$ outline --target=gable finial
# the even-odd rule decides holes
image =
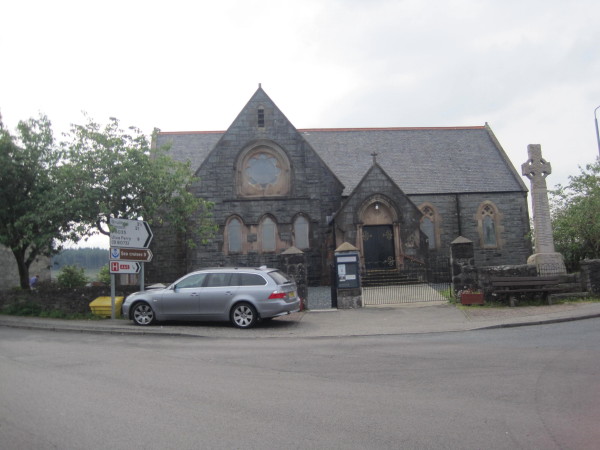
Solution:
[[[373,152],[372,154],[371,152],[371,155],[373,159],[373,164],[376,164],[377,163],[377,159],[376,159],[378,154],[377,152]]]
[[[259,81],[258,87],[261,88],[261,84]]]

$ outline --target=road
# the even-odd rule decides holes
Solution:
[[[600,440],[600,318],[574,322],[517,328],[417,335],[298,339],[223,339],[147,336],[113,336],[0,328],[0,449],[451,449],[596,449]]]

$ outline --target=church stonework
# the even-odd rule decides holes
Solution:
[[[555,252],[546,179],[552,173],[551,164],[542,157],[541,144],[529,144],[528,149],[529,160],[522,164],[522,174],[530,180],[532,200],[534,228],[534,237],[535,253],[528,258],[528,263],[536,266],[540,275],[566,274],[566,270],[562,254]]]
[[[189,248],[185,244],[190,237],[173,234],[168,227],[153,229],[153,261],[147,265],[146,278],[151,282],[169,282],[191,270],[209,266],[278,266],[280,254],[293,246],[301,250],[306,258],[307,276],[309,285],[328,284],[334,251],[341,242],[349,242],[360,250],[362,271],[372,268],[402,269],[411,264],[425,264],[438,258],[449,258],[450,244],[460,235],[473,242],[475,265],[524,264],[530,254],[527,188],[488,126],[428,128],[299,129],[294,126],[260,86],[226,131],[160,132],[153,145],[168,146],[173,159],[190,162],[196,177],[191,192],[214,203],[213,218],[219,230],[209,243]]]

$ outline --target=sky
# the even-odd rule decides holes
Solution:
[[[527,144],[541,144],[543,157],[552,164],[553,173],[547,178],[548,188],[568,183],[568,176],[580,174],[580,166],[593,162],[599,154],[594,111],[600,104],[600,3],[596,0],[325,0],[236,0],[202,1],[107,0],[100,2],[57,0],[23,0],[4,3],[0,39],[3,67],[0,71],[0,111],[5,125],[13,131],[19,121],[46,113],[58,135],[74,123],[85,123],[83,111],[102,124],[116,116],[125,128],[133,124],[149,135],[155,127],[165,131],[226,130],[260,85],[296,128],[410,127],[480,126],[488,123],[518,172],[527,158]]]

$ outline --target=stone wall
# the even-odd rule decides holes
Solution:
[[[21,286],[17,264],[13,254],[9,249],[3,246],[0,246],[0,267],[3,267],[0,271],[0,289],[4,289]],[[51,259],[47,257],[39,257],[31,264],[29,273],[31,278],[32,277],[37,274],[42,281],[50,280],[51,274],[50,270],[51,266]]]
[[[585,260],[581,262],[581,281],[582,289],[587,292],[591,293],[595,295],[600,295],[600,260]]]
[[[41,283],[38,289],[30,290],[13,289],[0,291],[0,309],[10,305],[28,305],[47,313],[54,311],[59,311],[66,314],[86,314],[91,312],[89,304],[98,297],[102,296],[106,296],[110,297],[110,286],[96,286],[80,288],[59,288],[52,284],[48,283]],[[140,289],[136,286],[122,286],[117,288],[115,296],[125,296]]]
[[[438,250],[432,251],[432,256],[439,254],[443,256],[448,254],[450,243],[458,236],[462,236],[474,242],[474,258],[476,266],[507,265],[514,265],[525,264],[532,253],[531,241],[528,237],[529,229],[529,217],[526,193],[517,192],[515,193],[487,193],[444,195],[409,195],[410,199],[418,206],[424,203],[429,203],[433,205],[438,213],[440,220],[440,241]],[[500,215],[499,220],[499,244],[497,248],[489,249],[483,248],[477,222],[477,212],[483,201],[490,201],[496,206]]]
[[[362,291],[360,287],[355,289],[337,289],[337,309],[353,309],[362,308],[363,305],[362,300]]]

